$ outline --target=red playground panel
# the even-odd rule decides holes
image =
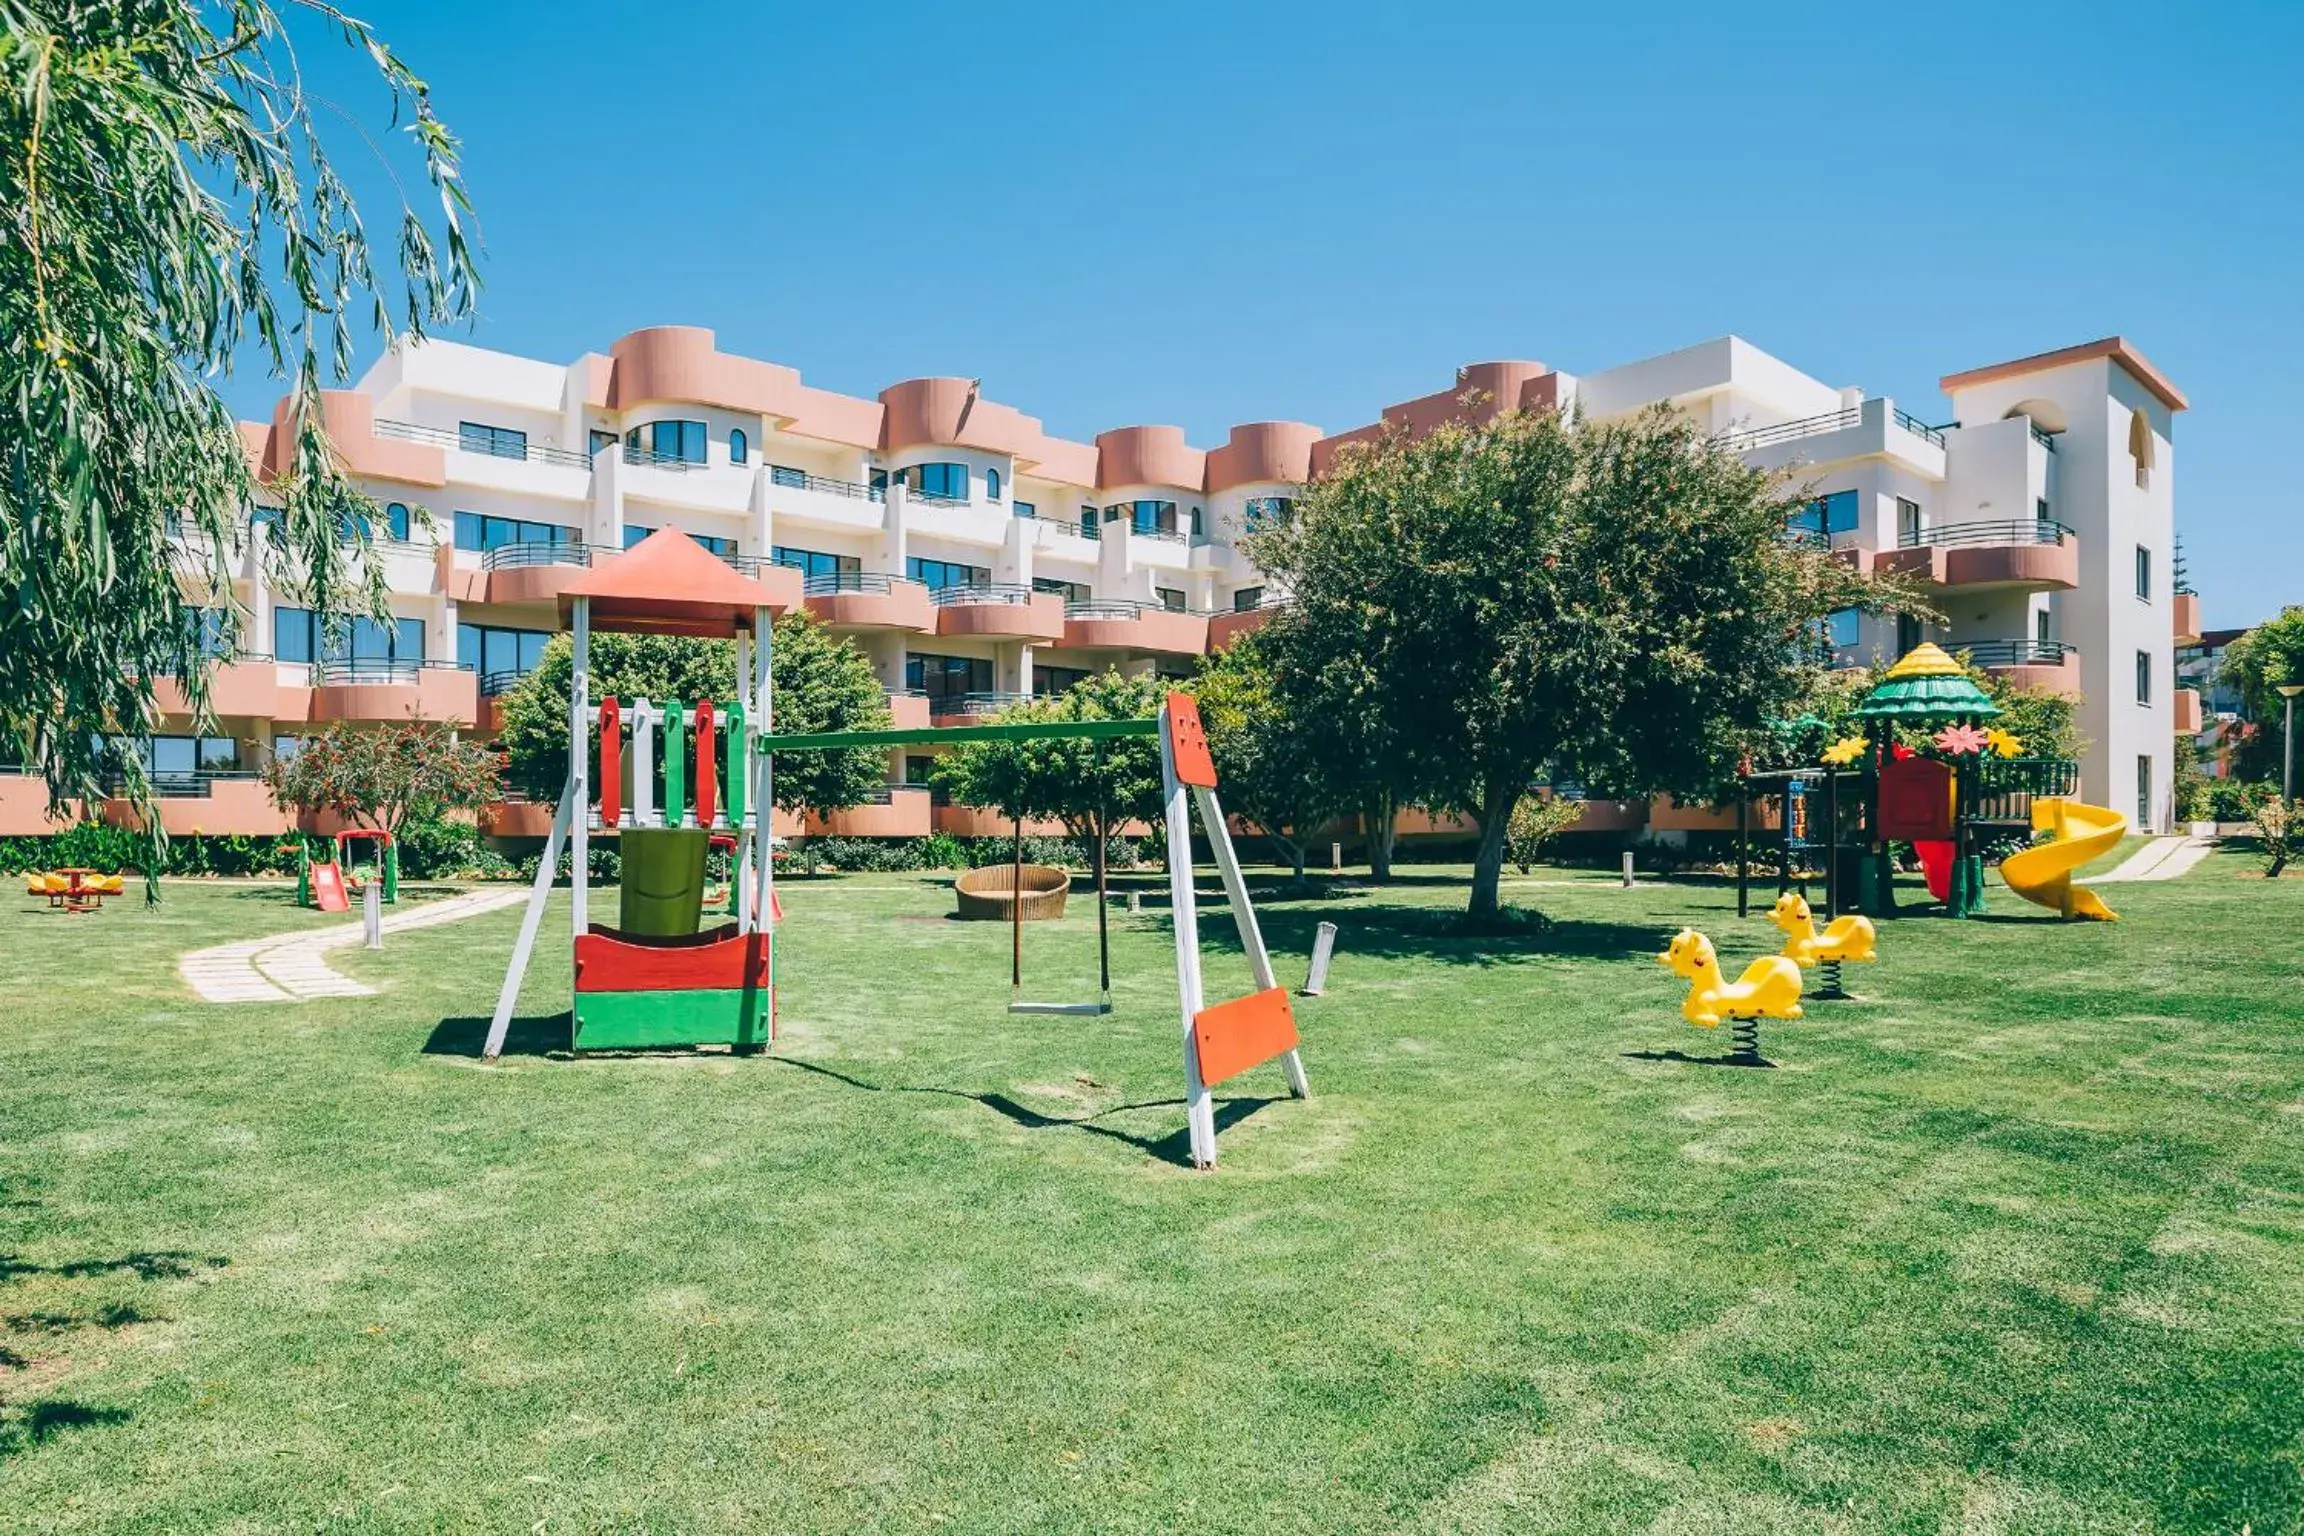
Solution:
[[[1195,700],[1192,695],[1172,691],[1165,697],[1171,754],[1177,780],[1186,785],[1213,789],[1218,785],[1217,776]]]
[[[1201,1010],[1194,1015],[1193,1040],[1201,1083],[1210,1087],[1297,1047],[1299,1040],[1287,991],[1276,987]]]

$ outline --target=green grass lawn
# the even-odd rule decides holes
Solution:
[[[2304,1529],[2304,881],[2267,885],[2221,854],[2181,882],[2106,887],[2124,923],[2064,926],[1994,888],[1989,921],[1897,921],[1848,1002],[1766,1030],[1773,1072],[1709,1064],[1728,1042],[1679,1021],[1681,986],[1651,956],[1683,922],[1711,931],[1731,971],[1778,937],[1715,882],[1643,886],[1546,871],[1506,893],[1551,925],[1501,941],[1450,937],[1461,870],[1263,907],[1290,982],[1322,917],[1344,928],[1330,996],[1299,1004],[1313,1101],[1289,1102],[1274,1066],[1220,1089],[1222,1171],[1183,1168],[1178,1029],[1164,913],[1117,918],[1118,1011],[1106,1020],[1008,1017],[1005,930],[946,921],[950,894],[926,877],[794,882],[780,957],[785,1038],[777,1055],[556,1060],[542,1053],[566,1000],[565,937],[542,949],[511,1056],[489,1068],[472,1055],[519,917],[516,909],[337,956],[382,996],[287,1007],[202,1007],[174,979],[178,951],[312,922],[275,889],[185,886],[84,919],[0,905],[0,1528],[47,1531],[2083,1532]],[[1079,902],[1063,925],[1027,931],[1034,994],[1092,994],[1092,914]],[[1211,996],[1249,987],[1220,906],[1208,922]]]

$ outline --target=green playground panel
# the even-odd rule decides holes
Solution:
[[[575,993],[572,1048],[581,1050],[654,1049],[713,1044],[741,1046],[764,1045],[768,1038],[769,993],[764,989],[691,989]]]

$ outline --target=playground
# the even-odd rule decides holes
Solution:
[[[1782,947],[1771,879],[1739,920],[1733,880],[1640,882],[1543,867],[1505,892],[1529,916],[1507,937],[1457,938],[1464,870],[1411,866],[1389,887],[1248,875],[1281,983],[1297,986],[1320,921],[1343,932],[1326,996],[1294,1000],[1314,1097],[1295,1101],[1276,1062],[1215,1089],[1221,1168],[1194,1172],[1177,1063],[1177,975],[1164,875],[1114,875],[1109,1016],[1011,1015],[1009,931],[952,919],[953,892],[933,876],[780,881],[775,1050],[569,1055],[568,891],[545,906],[562,958],[530,969],[496,1064],[481,1060],[494,994],[523,919],[517,903],[330,955],[369,994],[248,1008],[196,1003],[178,968],[186,952],[345,922],[295,905],[285,886],[187,885],[75,919],[29,901],[0,908],[0,973],[14,1008],[0,1119],[0,1501],[14,1529],[1307,1530],[2277,1531],[2303,1523],[2304,1364],[2292,1323],[2304,1305],[2304,1031],[2291,950],[2259,941],[2304,924],[2304,889],[2219,852],[2180,879],[2106,886],[2120,922],[2066,922],[1985,877],[1977,918],[1884,917],[1874,963],[1847,966],[1849,1000],[1766,1021],[1767,1071],[1720,1067],[1729,1035],[1682,1018],[1688,983],[1656,962],[1679,929],[1707,933],[1728,976]],[[1032,982],[1094,985],[1096,913],[1077,882],[1066,915],[1025,934]],[[1199,866],[1203,963],[1212,999],[1251,989],[1221,883]]]

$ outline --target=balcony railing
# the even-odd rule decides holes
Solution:
[[[769,478],[774,485],[874,501],[884,501],[884,489],[863,483],[822,476],[793,467],[773,464],[769,466]]]
[[[931,794],[931,787],[924,784],[895,784],[877,786],[865,792],[858,804],[871,805],[890,805],[897,794]]]
[[[1943,429],[1925,423],[1899,408],[1893,410],[1893,419],[1896,425],[1931,442],[1940,449],[1948,446]]]
[[[877,572],[841,571],[810,575],[804,578],[803,593],[807,596],[825,596],[848,593],[888,594],[897,584],[918,585],[910,579]]]
[[[593,546],[575,541],[519,542],[501,544],[482,553],[482,567],[489,571],[560,565],[588,567],[593,564]]]
[[[216,782],[252,781],[262,778],[261,770],[232,768],[228,769],[203,769],[186,772],[156,772],[147,774],[146,779],[152,793],[159,798],[209,798]],[[100,786],[109,797],[127,793],[127,781],[124,775],[114,772],[101,775]]]
[[[684,473],[709,468],[707,461],[623,445],[622,462],[628,466],[659,468],[678,473]]]
[[[314,681],[321,684],[372,683],[415,683],[424,671],[453,671],[470,672],[474,669],[465,663],[455,661],[373,658],[338,658],[310,664]]]
[[[999,583],[949,585],[934,588],[931,593],[932,602],[939,607],[953,607],[999,605],[1015,606],[1029,604],[1036,590],[1028,585]]]
[[[2017,544],[2022,545],[2061,545],[2071,534],[2072,530],[2058,521],[2035,519],[1957,523],[1905,531],[1899,535],[1899,549]]]
[[[931,716],[970,716],[992,714],[1024,701],[1028,695],[1009,691],[980,691],[930,696]]]
[[[2040,428],[2037,424],[2033,422],[2029,428],[2031,438],[2050,454],[2058,451],[2053,436]]]
[[[1189,543],[1189,534],[1185,531],[1155,526],[1145,526],[1130,524],[1130,530],[1133,537],[1179,544]]]
[[[378,419],[373,422],[374,436],[472,452],[484,456],[527,461],[580,469],[590,469],[591,457],[588,453],[531,443],[517,445],[498,439],[467,436],[454,429],[386,419]]]
[[[2030,639],[2005,639],[1962,642],[1954,643],[1950,648],[1981,667],[2038,666],[2060,666],[2069,658],[2078,656],[2077,648],[2063,641]]]
[[[1741,452],[1853,427],[1861,423],[1861,408],[1848,407],[1823,414],[1766,427],[1728,433],[1718,439],[1721,447],[1730,452]]]
[[[514,690],[532,669],[512,668],[500,668],[481,674],[479,684],[480,695],[487,697],[500,697]]]
[[[968,499],[951,497],[915,490],[907,489],[907,501],[912,504],[942,508],[961,508],[971,505]]]
[[[1074,533],[1083,538],[1092,541],[1100,541],[1100,525],[1094,522],[1086,522],[1067,526],[1067,531]]]
[[[1135,619],[1151,614],[1173,614],[1187,617],[1191,610],[1171,607],[1161,603],[1126,599],[1099,599],[1068,601],[1064,609],[1066,619]]]

